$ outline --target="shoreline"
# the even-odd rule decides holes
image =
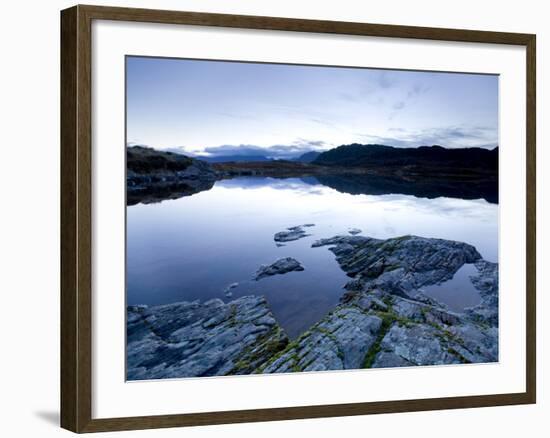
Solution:
[[[242,297],[225,303],[220,299],[153,306],[129,306],[128,347],[128,379],[135,379],[257,373],[368,368],[377,367],[498,361],[498,264],[484,261],[475,248],[460,242],[409,236],[383,240],[354,235],[317,240],[311,248],[329,247],[341,268],[350,278],[338,305],[296,339],[291,341],[272,315],[266,300],[260,296]],[[440,283],[451,278],[466,263],[474,263],[479,273],[470,280],[483,299],[480,304],[461,313],[449,311],[444,304],[421,294],[421,286]],[[164,317],[170,324],[162,323]]]

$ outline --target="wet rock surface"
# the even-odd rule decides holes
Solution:
[[[270,265],[262,265],[257,271],[254,278],[257,281],[269,276],[277,275],[281,275],[289,272],[296,271],[303,271],[304,269],[303,265],[295,259],[290,257],[287,257],[279,259]]]
[[[313,371],[351,369],[362,368],[364,357],[374,343],[382,325],[382,319],[376,315],[365,316],[359,309],[351,307],[339,307],[310,330],[288,345],[284,351],[259,368],[258,372],[267,373],[302,371]]]
[[[405,236],[383,240],[355,235],[357,236],[338,236],[331,238],[319,240],[313,243],[312,247],[329,246],[341,268],[353,279],[345,287],[349,290],[359,290],[367,288],[378,287],[395,294],[409,296],[411,292],[425,285],[437,284],[451,279],[461,266],[467,263],[474,263],[482,258],[474,247],[465,243],[439,239],[433,239],[414,236]]]
[[[238,281],[230,284],[223,290],[225,297],[230,298],[231,298],[233,294],[232,290],[238,287],[239,285]]]
[[[298,339],[290,343],[287,348],[258,369],[262,373],[326,370],[492,362],[498,361],[498,265],[484,261],[474,247],[459,242],[410,236],[394,239],[382,240],[356,236],[340,236],[315,242],[314,247],[328,245],[342,268],[353,278],[346,286],[347,290],[337,307]],[[451,312],[442,304],[421,293],[420,287],[448,280],[465,263],[474,263],[479,273],[470,280],[484,298],[479,305],[462,313]]]
[[[274,319],[265,299],[261,297],[248,296],[226,303],[218,299],[213,299],[202,304],[197,302],[185,302],[153,307],[139,306],[129,306],[127,310],[127,378],[131,380],[242,374],[249,374],[288,344],[287,336]]]
[[[274,241],[280,243],[294,241],[310,235],[303,229],[305,228],[312,227],[315,225],[313,224],[306,224],[290,227],[283,231],[279,232],[274,235]]]
[[[302,371],[394,367],[407,366],[493,362],[498,360],[498,327],[475,323],[465,315],[454,314],[440,308],[379,291],[372,291],[345,296],[342,303],[332,312],[297,340],[290,343],[286,349],[259,369],[264,373]]]

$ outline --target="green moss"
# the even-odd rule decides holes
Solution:
[[[461,363],[467,364],[472,362],[467,359],[460,353],[453,348],[452,347],[448,347],[447,351],[451,354],[455,356],[459,359]]]
[[[270,358],[256,369],[253,373],[262,373],[265,368],[272,364],[277,360],[287,353],[293,349],[298,347],[300,343],[303,339],[311,334],[311,331],[305,331],[300,337],[293,341],[288,343],[285,348],[277,352]]]
[[[412,327],[417,323],[412,320],[408,318],[400,316],[396,314],[395,315],[395,322],[401,327],[403,327],[410,328]]]
[[[237,374],[244,371],[255,372],[258,370],[253,370],[257,363],[263,360],[267,357],[271,357],[281,351],[285,349],[288,343],[288,338],[284,335],[283,331],[280,327],[276,327],[271,331],[266,334],[255,343],[249,346],[243,353],[240,360],[236,363],[234,367],[228,374]]]
[[[231,371],[230,374],[238,374],[241,372],[245,371],[250,368],[251,365],[249,361],[243,360],[239,360],[235,365]]]
[[[236,326],[237,324],[237,306],[233,304],[230,307],[229,319],[228,326],[232,328]]]
[[[383,320],[388,319],[402,327],[411,328],[418,323],[411,319],[410,318],[404,317],[394,312],[391,306],[388,311],[374,311],[374,314],[379,317]]]
[[[391,308],[393,307],[394,299],[391,295],[387,294],[382,297],[382,301],[389,307],[387,308]]]
[[[293,355],[292,353],[291,360],[293,361],[293,365],[291,367],[292,371],[295,372],[299,372],[303,371],[301,367],[299,365],[300,358],[295,352]]]
[[[327,329],[323,327],[316,327],[316,330],[323,334],[333,341],[333,342],[337,342],[337,340],[334,334]],[[341,317],[343,317],[342,315]]]
[[[377,355],[381,350],[381,344],[383,339],[391,327],[395,320],[392,314],[385,314],[382,319],[382,323],[378,335],[376,339],[367,352],[363,361],[363,368],[371,368],[374,362]]]

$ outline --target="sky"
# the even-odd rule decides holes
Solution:
[[[344,144],[357,143],[374,143],[400,147],[414,147],[437,144],[448,148],[475,147],[493,148],[498,145],[498,76],[489,75],[333,67],[136,57],[127,57],[127,143],[199,155],[220,155],[262,153],[274,158],[287,158],[311,150],[324,150]]]

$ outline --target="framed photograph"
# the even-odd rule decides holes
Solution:
[[[76,433],[535,403],[535,35],[312,20],[86,6],[76,6],[61,12],[61,424]]]

